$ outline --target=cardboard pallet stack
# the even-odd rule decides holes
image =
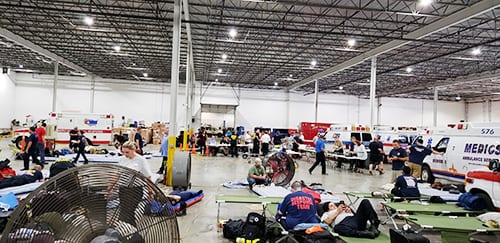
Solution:
[[[163,133],[166,127],[165,124],[159,123],[160,122],[156,122],[152,124],[152,142],[155,146],[156,145],[160,144],[163,136]]]

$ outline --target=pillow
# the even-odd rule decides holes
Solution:
[[[482,214],[476,217],[483,222],[487,222],[489,220],[493,220],[497,222],[500,222],[500,213],[498,212],[489,212]]]

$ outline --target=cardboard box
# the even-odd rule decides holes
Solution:
[[[159,145],[161,143],[161,139],[156,138],[152,138],[154,139],[152,140],[154,145]]]

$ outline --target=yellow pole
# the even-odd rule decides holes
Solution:
[[[176,137],[174,136],[169,136],[168,139],[168,157],[166,167],[165,180],[164,180],[167,186],[171,186],[172,184],[172,171],[174,155],[176,150]]]
[[[186,129],[183,134],[183,150],[186,151],[188,150],[187,142],[188,140],[188,132]]]

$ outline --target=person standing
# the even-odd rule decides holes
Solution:
[[[78,137],[75,143],[76,148],[75,148],[77,151],[77,155],[74,160],[73,162],[75,165],[78,161],[81,154],[84,159],[84,164],[88,164],[88,160],[85,154],[85,148],[87,144],[87,140],[83,134],[83,131],[79,130],[78,133]]]
[[[429,155],[434,153],[435,154],[441,154],[438,152],[428,148],[423,145],[423,140],[421,139],[417,139],[415,144],[411,145],[409,151],[410,151],[409,156],[409,160],[407,164],[411,171],[411,175],[417,179],[421,177],[421,171],[424,158]]]
[[[379,141],[380,136],[376,135],[370,143],[369,145],[370,153],[369,174],[373,176],[373,171],[374,167],[382,176],[383,172],[383,158],[384,154],[383,147],[383,143]]]
[[[266,156],[269,152],[269,145],[271,141],[271,138],[268,131],[266,130],[262,136],[261,139],[262,152],[263,156]]]
[[[204,155],[206,151],[206,147],[207,137],[206,131],[204,128],[200,130],[197,137],[197,145],[200,150],[200,154],[203,155]]]
[[[245,152],[249,153],[250,152],[249,150],[249,146],[252,142],[252,136],[250,135],[250,131],[246,131],[246,133],[245,133],[243,138],[244,140],[245,146],[246,144]]]
[[[388,158],[389,163],[392,163],[392,170],[391,183],[395,183],[396,179],[401,173],[406,161],[408,161],[408,156],[406,150],[402,148],[401,147],[400,141],[396,139],[397,140],[393,140],[393,148],[390,152]]]
[[[24,151],[25,152],[23,157],[24,167],[22,170],[29,170],[29,160],[30,156],[32,158],[32,162],[36,164],[41,165],[43,169],[43,164],[39,161],[37,157],[38,153],[38,137],[35,131],[36,131],[35,127],[30,127],[28,133],[29,131],[29,136],[27,142],[27,144]]]
[[[138,127],[136,132],[134,136],[134,141],[137,146],[137,150],[136,152],[141,155],[143,155],[143,151],[144,143],[141,133],[142,129],[142,127]]]
[[[160,151],[162,158],[162,162],[160,167],[158,171],[157,170],[157,174],[164,174],[165,166],[168,160],[168,144],[169,128],[165,128],[163,137],[162,138],[161,146],[160,147]]]
[[[45,142],[46,130],[46,124],[44,121],[35,131],[38,137],[38,146],[40,158],[40,161],[42,164],[45,163],[45,148],[46,140]]]
[[[316,160],[314,164],[309,168],[309,174],[312,174],[312,171],[320,164],[321,164],[322,170],[322,175],[328,175],[326,172],[326,161],[325,152],[324,133],[320,133],[317,139],[316,140],[315,146]]]
[[[260,129],[256,129],[253,136],[253,152],[254,156],[259,156],[260,152]]]
[[[230,137],[230,151],[231,157],[238,157],[238,151],[237,149],[238,137],[236,133],[232,133],[232,135]]]
[[[72,130],[69,131],[69,138],[70,136],[69,146],[70,150],[74,150],[76,148],[75,141],[77,141],[78,137],[78,127],[75,126]]]
[[[365,168],[365,161],[366,161],[368,157],[367,152],[365,147],[358,139],[354,139],[353,142],[354,147],[352,153],[352,154],[356,156],[356,159],[352,160],[355,162],[356,166],[355,171],[358,173],[362,173],[362,169]]]
[[[118,193],[120,203],[119,206],[119,220],[130,224],[136,227],[135,216],[135,212],[144,194],[144,186],[133,183],[127,183],[127,186],[120,186]],[[124,156],[120,157],[118,164],[136,171],[143,175],[151,181],[152,175],[153,175],[149,166],[145,158],[136,153],[137,147],[135,143],[128,141],[123,144],[121,151]],[[120,179],[117,176],[115,183],[111,183],[108,187],[108,191],[115,189],[116,182]]]

